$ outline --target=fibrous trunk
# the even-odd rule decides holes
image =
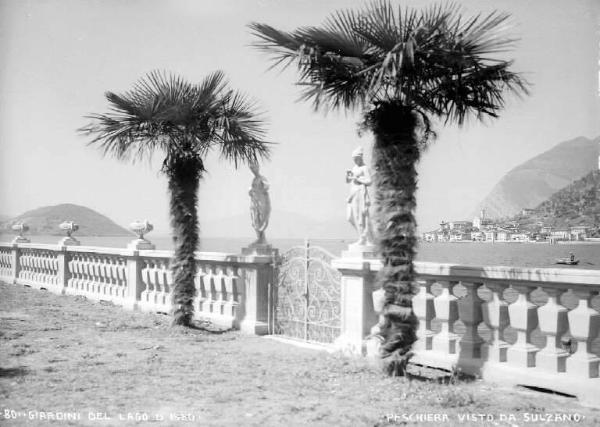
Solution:
[[[383,266],[377,278],[379,285],[385,290],[384,323],[382,330],[384,341],[381,347],[381,354],[388,372],[393,375],[404,375],[407,363],[411,356],[411,346],[417,340],[416,333],[417,319],[412,308],[412,298],[415,294],[415,276],[413,264],[416,242],[415,232],[416,226],[415,216],[416,167],[419,157],[419,141],[415,133],[420,123],[419,116],[411,109],[398,104],[382,103],[369,114],[368,120],[375,137],[373,156],[375,184],[375,205],[378,233],[379,248]]]
[[[196,272],[195,253],[199,240],[198,235],[197,196],[199,181],[202,169],[197,160],[180,159],[173,161],[168,170],[168,186],[170,194],[170,216],[173,235],[174,253],[171,265],[173,280],[172,302],[173,308],[173,324],[191,326],[194,311],[193,302],[196,291],[194,281]]]

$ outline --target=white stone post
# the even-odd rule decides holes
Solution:
[[[548,296],[548,302],[543,306],[538,309],[538,316],[540,329],[546,336],[546,346],[536,354],[536,367],[543,370],[554,373],[559,372],[565,372],[566,368],[566,359],[570,353],[561,348],[561,337],[568,329],[567,309],[560,304],[560,298],[562,294],[566,292],[566,289],[554,287],[541,287]]]
[[[259,255],[256,256],[242,256],[241,260],[245,261],[241,264],[243,293],[242,297],[243,303],[243,308],[239,311],[238,315],[241,320],[239,323],[241,332],[258,335],[266,335],[269,331],[269,287],[272,283],[274,279],[273,256]]]
[[[11,250],[11,267],[12,271],[11,274],[11,284],[15,283],[19,275],[20,267],[20,260],[21,252],[18,244],[13,244]]]
[[[598,290],[592,289],[581,288],[579,289],[573,289],[573,293],[580,299],[577,307],[568,313],[568,317],[571,335],[577,342],[577,348],[576,352],[567,358],[566,365],[567,374],[582,378],[597,378],[599,375],[599,370],[600,358],[591,352],[592,342],[598,334],[600,323],[600,313],[591,307],[591,301],[594,296],[598,294]]]
[[[503,297],[503,292],[508,286],[507,284],[494,282],[486,282],[485,285],[490,291],[492,296],[491,300],[481,305],[484,322],[492,331],[492,342],[484,345],[484,358],[489,361],[494,362],[505,362],[507,350],[509,346],[504,339],[504,330],[509,324],[508,304]]]
[[[56,287],[51,287],[49,290],[57,294],[64,294],[66,290],[70,276],[69,267],[70,255],[67,251],[67,247],[64,247],[59,249],[57,256],[58,268],[58,281]]]
[[[535,354],[539,349],[531,343],[531,334],[538,324],[537,311],[537,306],[530,301],[530,295],[536,286],[520,284],[511,286],[519,293],[516,301],[509,305],[510,326],[517,331],[517,341],[507,350],[507,362],[512,365],[519,368],[530,367],[535,366]]]
[[[371,272],[371,263],[376,261],[357,258],[340,258],[332,261],[332,266],[341,272],[341,331],[340,336],[335,342],[336,347],[346,353],[360,355],[364,355],[364,340],[369,334],[371,329],[378,321],[373,306],[372,288],[373,276]]]
[[[431,292],[431,288],[434,282],[433,280],[426,280],[420,284],[418,294],[413,297],[413,309],[415,314],[419,320],[419,325],[417,333],[418,340],[414,346],[414,350],[431,350],[434,333],[431,328],[431,320],[435,317],[434,296]]]
[[[138,307],[138,302],[141,298],[141,293],[146,289],[142,277],[142,269],[144,264],[140,256],[138,251],[131,251],[131,254],[126,256],[126,270],[127,272],[126,277],[127,289],[125,297],[123,301],[123,306],[128,309],[132,310]]]
[[[458,318],[458,313],[457,298],[453,293],[453,288],[456,282],[448,281],[437,281],[442,287],[441,293],[434,299],[434,305],[436,317],[441,323],[441,331],[432,338],[432,349],[436,352],[443,354],[457,354],[456,344],[459,336],[454,332],[454,324]]]

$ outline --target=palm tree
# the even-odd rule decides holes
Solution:
[[[193,315],[193,300],[195,295],[194,276],[196,272],[194,253],[198,246],[197,193],[200,179],[205,171],[203,159],[213,147],[217,147],[222,157],[233,161],[236,167],[241,162],[250,164],[269,155],[269,144],[263,140],[264,133],[263,124],[255,110],[255,105],[243,95],[228,88],[223,72],[218,71],[208,76],[199,84],[192,84],[176,76],[154,71],[138,81],[130,91],[120,94],[109,92],[105,94],[110,106],[109,113],[90,115],[91,123],[79,131],[95,135],[90,144],[97,145],[107,154],[122,160],[130,159],[134,160],[149,159],[156,150],[165,154],[161,171],[167,175],[170,198],[170,214],[174,246],[174,255],[171,265],[174,285],[172,295],[174,314],[173,324],[190,326]]]
[[[290,32],[278,30],[266,24],[254,23],[248,25],[257,39],[254,46],[271,54],[275,66],[298,65],[300,83],[304,88],[300,99],[312,101],[316,110],[357,109],[363,112],[362,126],[374,133],[373,160],[375,175],[375,215],[378,234],[378,243],[383,266],[376,280],[385,291],[385,325],[381,328],[384,341],[380,350],[389,374],[403,375],[415,341],[417,320],[412,308],[412,298],[416,290],[413,262],[416,244],[414,211],[417,178],[416,165],[427,141],[434,136],[430,119],[461,125],[469,115],[476,118],[495,117],[504,106],[504,93],[527,94],[527,84],[519,75],[509,70],[513,62],[492,57],[511,48],[516,40],[503,34],[510,15],[496,12],[464,19],[456,4],[435,5],[421,11],[393,6],[389,0],[372,1],[361,10],[341,10],[332,14],[321,27],[302,27]]]

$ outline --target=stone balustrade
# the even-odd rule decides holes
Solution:
[[[456,369],[499,383],[533,386],[577,396],[585,403],[600,406],[600,340],[598,336],[600,325],[600,270],[497,267],[473,267],[433,263],[416,263],[418,285],[413,302],[415,313],[419,319],[418,335],[413,362],[449,370]],[[162,313],[170,313],[173,282],[169,265],[173,253],[168,251],[49,245],[25,243],[0,243],[0,280],[63,294],[81,295],[94,300],[110,301],[125,308]],[[219,253],[200,252],[196,254],[197,270],[195,281],[197,296],[194,302],[196,318],[227,328],[235,328],[251,334],[269,334],[269,323],[274,315],[274,296],[276,292],[275,257],[270,255],[238,255]],[[341,334],[336,343],[345,350],[355,354],[375,351],[379,341],[369,337],[379,319],[373,307],[374,278],[381,265],[377,260],[341,258],[333,261],[331,265],[341,273]]]
[[[7,282],[50,291],[58,294],[79,295],[95,301],[109,301],[125,308],[158,313],[170,313],[173,281],[169,266],[172,255],[170,251],[126,249],[68,245],[57,245],[22,243],[0,244],[0,280]],[[197,294],[194,304],[196,318],[223,328],[237,328],[250,333],[264,334],[268,332],[269,307],[268,290],[273,283],[274,259],[267,255],[235,255],[219,253],[198,252],[196,256],[197,272],[195,279]]]
[[[600,298],[596,298],[600,290],[600,270],[529,268],[497,267],[473,267],[422,262],[416,264],[419,288],[413,300],[414,311],[419,319],[418,341],[415,345],[414,363],[451,370],[456,369],[500,383],[517,384],[542,388],[577,396],[582,400],[600,407],[600,387],[599,368],[600,340],[598,333],[600,326]],[[372,298],[374,273],[381,268],[380,262],[361,259],[337,259],[333,265],[343,272],[342,287],[345,296],[342,312],[352,313],[343,317],[341,340],[347,348],[350,342],[355,353],[376,350],[377,341],[368,338],[369,330],[376,322]]]

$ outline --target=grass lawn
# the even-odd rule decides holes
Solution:
[[[48,292],[0,283],[0,424],[8,426],[27,425],[90,425],[94,426],[135,425],[295,426],[300,425],[356,426],[417,425],[454,425],[572,425],[568,422],[534,423],[525,421],[547,414],[577,414],[584,418],[576,425],[600,425],[600,411],[581,407],[574,399],[517,389],[503,388],[478,381],[446,385],[428,381],[386,377],[364,360],[294,346],[271,339],[244,335],[237,332],[217,333],[169,326],[169,317],[127,311],[111,305],[90,302],[80,297],[58,296]],[[485,424],[479,420],[465,421],[464,416],[489,415],[494,418]],[[69,418],[77,420],[47,421],[48,417]]]

